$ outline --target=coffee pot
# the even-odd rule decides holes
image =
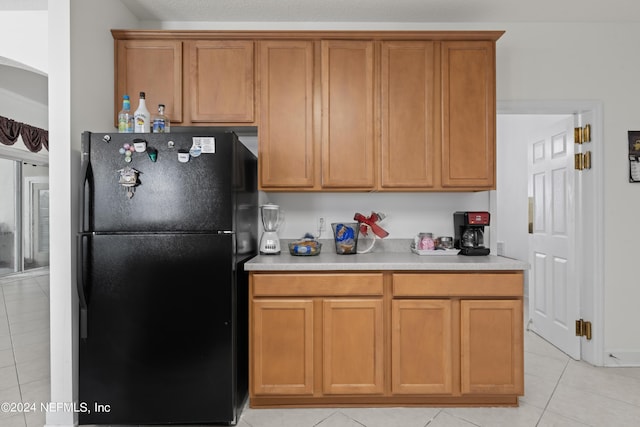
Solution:
[[[461,239],[461,246],[467,248],[476,248],[484,246],[483,237],[483,231],[478,228],[466,228],[463,233]]]
[[[459,255],[489,255],[490,249],[484,246],[484,227],[489,225],[490,216],[489,212],[477,212],[459,211],[454,213],[454,247],[460,250]]]

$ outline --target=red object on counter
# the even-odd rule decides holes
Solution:
[[[355,213],[354,219],[360,223],[360,231],[363,235],[367,235],[367,225],[372,230],[374,234],[381,238],[387,237],[390,234],[375,223],[382,219],[380,215],[372,211],[371,216],[367,217],[359,213]]]

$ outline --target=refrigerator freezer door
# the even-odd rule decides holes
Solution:
[[[233,211],[236,195],[243,190],[243,185],[250,185],[250,180],[243,180],[243,164],[238,140],[235,134],[222,132],[208,137],[213,139],[214,152],[201,154],[183,163],[178,158],[179,151],[188,151],[197,135],[189,134],[109,134],[84,132],[82,143],[82,232],[99,232],[196,231],[233,230]],[[126,144],[133,145],[135,139],[145,139],[147,152],[131,152],[130,157],[120,153]],[[130,171],[126,168],[136,170],[137,178],[122,175]],[[150,150],[158,151],[154,162],[149,155]],[[126,162],[127,156],[132,161]]]
[[[86,402],[90,411],[79,413],[80,424],[143,424],[232,422],[236,414],[237,397],[235,388],[238,368],[235,341],[238,327],[235,310],[236,304],[247,304],[245,290],[239,291],[245,301],[236,301],[237,296],[231,235],[204,234],[90,235],[80,237],[83,254],[80,291],[86,300],[86,338],[81,338],[79,345],[79,402]],[[96,405],[108,407],[110,411],[95,411]]]

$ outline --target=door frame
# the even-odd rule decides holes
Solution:
[[[592,152],[592,168],[585,172],[591,174],[588,191],[593,191],[590,206],[575,206],[582,211],[588,211],[592,217],[585,221],[583,215],[576,219],[576,230],[580,237],[583,253],[576,253],[576,271],[585,271],[585,265],[589,265],[592,278],[578,278],[580,283],[579,294],[580,302],[579,315],[584,319],[592,322],[592,339],[581,338],[581,359],[596,366],[604,366],[604,244],[604,215],[603,102],[595,100],[568,100],[564,101],[552,100],[497,101],[497,114],[547,115],[552,114],[588,114],[592,116],[591,130],[592,142],[576,151],[584,151],[588,150]],[[490,205],[494,210],[497,205],[495,192],[490,192]],[[579,184],[575,186],[577,191],[584,191],[583,185]],[[577,197],[575,203],[582,203],[583,197]]]

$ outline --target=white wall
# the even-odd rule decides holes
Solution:
[[[327,225],[332,222],[352,221],[356,212],[368,216],[372,211],[385,213],[386,217],[380,224],[389,234],[388,239],[411,238],[420,232],[431,232],[436,236],[453,236],[453,212],[457,210],[488,210],[488,192],[478,192],[461,195],[450,193],[297,193],[265,193],[263,199],[281,206],[285,211],[285,221],[278,234],[284,238],[300,238],[307,232],[316,233],[317,218],[323,217]],[[327,227],[327,231],[321,238],[332,238],[331,230]]]
[[[0,11],[0,47],[0,56],[8,59],[29,70],[47,75],[48,71],[48,37],[41,37],[48,32],[48,12],[44,10],[32,10],[28,11],[12,10],[10,11]]]
[[[50,124],[49,130],[50,144],[50,230],[50,247],[55,248],[50,257],[51,341],[51,402],[72,402],[77,399],[77,346],[78,308],[75,287],[75,241],[73,237],[77,229],[78,197],[77,183],[79,178],[81,131],[89,129],[113,129],[113,40],[110,33],[111,28],[135,27],[137,21],[120,2],[106,2],[99,0],[57,0],[49,2],[49,15],[52,25],[49,32],[50,50],[49,98]],[[77,422],[76,413],[60,411],[47,414],[47,426],[70,426]]]
[[[45,75],[48,71],[48,11],[0,11],[0,62],[23,70],[27,73],[34,73]],[[48,129],[48,106],[34,101],[20,94],[5,87],[0,87],[0,115],[33,126]],[[10,147],[23,151],[28,151],[20,138]]]
[[[34,101],[15,92],[0,88],[0,116],[1,116],[36,127],[48,129],[48,105],[42,104]],[[12,147],[27,150],[20,138],[19,145],[17,141]]]

